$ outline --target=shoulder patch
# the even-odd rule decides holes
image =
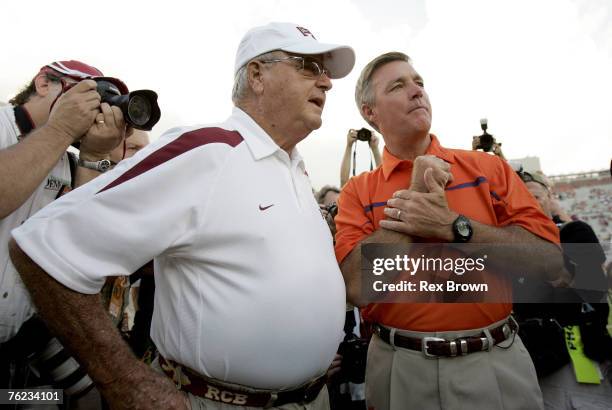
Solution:
[[[203,128],[190,131],[183,134],[174,140],[149,155],[140,162],[99,191],[99,193],[119,185],[148,171],[176,157],[193,149],[207,144],[218,143],[226,144],[235,147],[243,141],[243,137],[236,131],[230,131],[217,127]]]

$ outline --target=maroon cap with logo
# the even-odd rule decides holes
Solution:
[[[94,67],[76,60],[68,60],[66,61],[56,61],[42,67],[39,73],[52,73],[61,77],[67,77],[77,81],[80,81],[86,79],[102,79],[110,82],[117,86],[121,94],[127,94],[129,91],[128,87],[120,79],[109,77],[105,77],[101,71]]]

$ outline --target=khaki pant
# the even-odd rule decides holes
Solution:
[[[189,397],[191,408],[193,410],[260,410],[262,408],[246,406],[240,406],[223,403],[186,393]],[[325,385],[316,399],[309,403],[303,404],[295,403],[291,403],[278,407],[273,407],[270,409],[287,410],[329,410],[330,408],[328,392]],[[157,371],[165,375],[159,364],[158,359],[155,359],[151,364],[152,369]]]
[[[366,401],[368,409],[383,410],[435,409],[504,410],[524,409],[529,410],[543,409],[542,398],[533,364],[523,344],[518,335],[514,335],[489,351],[477,352],[457,357],[426,358],[422,352],[391,346],[374,334],[369,348],[366,375]],[[482,333],[483,329],[475,329],[469,331],[428,333],[397,330],[397,334],[414,337],[434,336],[450,339]],[[500,325],[504,321],[489,325],[489,329]]]

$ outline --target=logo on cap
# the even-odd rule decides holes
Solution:
[[[310,36],[314,39],[316,40],[316,38],[307,28],[301,27],[295,27],[305,36]]]

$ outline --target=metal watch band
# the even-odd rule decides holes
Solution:
[[[110,160],[104,159],[97,161],[87,161],[79,159],[77,163],[78,163],[78,167],[79,166],[90,169],[95,170],[102,173],[110,169],[113,164]]]

